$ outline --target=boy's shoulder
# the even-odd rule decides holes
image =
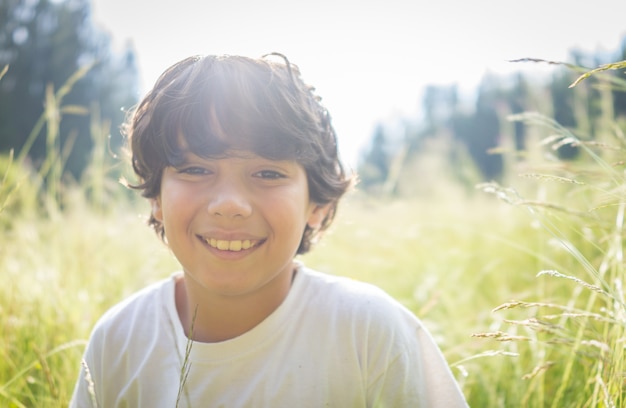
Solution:
[[[305,284],[310,286],[315,289],[329,291],[335,295],[351,298],[355,300],[362,299],[379,298],[385,301],[393,299],[387,293],[377,286],[367,282],[357,280],[349,277],[320,272],[314,269],[302,266],[299,271],[304,276]]]
[[[303,301],[326,312],[341,312],[348,318],[369,319],[384,323],[399,319],[404,321],[415,327],[419,327],[421,323],[409,309],[379,287],[367,282],[360,281],[347,277],[334,275],[320,272],[307,268],[302,268],[303,281]]]
[[[306,284],[321,290],[329,291],[334,294],[344,296],[353,300],[362,300],[369,301],[373,299],[378,299],[384,302],[396,302],[389,294],[379,287],[371,283],[354,279],[346,276],[336,275],[329,273],[322,272],[306,267],[302,267],[301,270],[306,279]]]

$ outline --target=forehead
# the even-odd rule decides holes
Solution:
[[[283,141],[277,140],[275,136],[261,133],[255,134],[229,134],[222,130],[218,122],[212,122],[209,129],[203,129],[199,131],[185,132],[184,128],[178,132],[175,143],[169,148],[167,162],[174,166],[180,165],[192,159],[202,159],[213,160],[230,158],[243,159],[264,159],[268,161],[301,163],[297,145]]]
[[[229,155],[233,152],[248,152],[272,160],[299,160],[305,147],[304,138],[297,129],[294,118],[272,113],[259,114],[257,106],[252,106],[250,101],[242,101],[240,108],[233,108],[216,101],[185,116],[185,120],[181,120],[176,137],[176,145],[173,150],[188,151],[203,157],[220,157]]]
[[[300,143],[289,134],[277,127],[273,129],[269,126],[250,127],[233,125],[228,126],[226,131],[218,118],[205,120],[200,118],[198,123],[186,123],[181,126],[176,138],[176,145],[171,151],[180,154],[191,154],[206,158],[235,157],[248,157],[255,156],[277,161],[284,160],[299,161]]]

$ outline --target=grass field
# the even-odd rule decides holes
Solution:
[[[435,336],[472,407],[626,407],[626,318],[623,251],[625,199],[623,158],[626,140],[617,129],[604,146],[582,144],[583,156],[577,163],[537,162],[526,170],[527,176],[511,178],[515,190],[489,184],[471,194],[451,188],[442,194],[405,199],[375,199],[354,192],[342,205],[333,228],[304,260],[311,267],[379,285],[416,313]],[[84,180],[64,189],[50,170],[46,187],[15,158],[3,157],[0,161],[0,274],[0,407],[67,407],[79,367],[81,355],[92,325],[106,309],[138,289],[179,269],[176,261],[145,224],[148,203],[133,200],[114,179],[102,156],[101,144],[94,152],[94,165]],[[50,169],[62,159],[51,159]]]
[[[508,205],[487,194],[476,193],[473,197],[456,197],[445,202],[425,199],[384,201],[353,194],[342,206],[335,226],[303,261],[326,273],[340,274],[379,285],[414,311],[434,334],[472,406],[582,406],[626,406],[624,379],[625,318],[623,289],[622,230],[623,204],[611,203],[584,216],[548,208],[535,208],[540,215],[534,216],[522,206]],[[62,211],[50,204],[45,211],[21,212],[8,206],[2,213],[4,228],[0,241],[0,268],[4,280],[0,288],[0,406],[65,406],[70,396],[85,342],[93,323],[106,309],[134,291],[179,268],[175,260],[144,223],[147,206],[124,200],[96,210],[79,189],[64,193],[73,197]],[[557,186],[558,196],[591,204],[594,191],[568,192],[568,188],[585,186],[566,182]],[[584,265],[564,243],[571,243],[591,265]],[[491,311],[501,304],[517,300],[525,303],[495,312]],[[547,274],[537,277],[538,271],[555,270],[570,278]],[[543,223],[562,234],[555,237]]]

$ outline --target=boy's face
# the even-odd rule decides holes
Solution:
[[[291,279],[293,261],[307,223],[314,228],[319,227],[329,208],[310,203],[306,173],[300,164],[293,161],[275,161],[263,158],[252,153],[238,151],[219,159],[205,159],[189,153],[181,166],[164,168],[160,196],[152,201],[154,218],[162,222],[168,244],[185,271],[186,275],[202,288],[217,294],[239,295],[257,292],[278,278]]]

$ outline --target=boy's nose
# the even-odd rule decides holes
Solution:
[[[250,215],[252,211],[251,205],[244,192],[239,191],[235,186],[231,185],[229,186],[223,186],[218,191],[214,191],[208,205],[207,209],[210,215],[219,216],[227,218],[242,217],[246,217]]]

